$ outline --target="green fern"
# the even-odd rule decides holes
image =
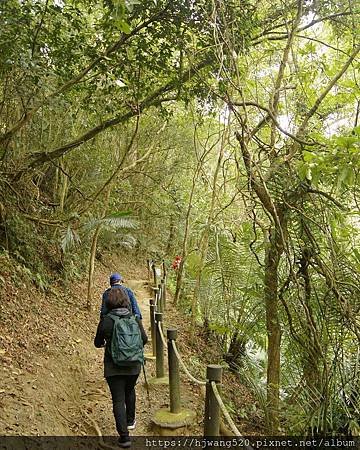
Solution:
[[[87,230],[91,230],[95,228],[100,225],[106,228],[115,230],[129,228],[134,229],[138,227],[138,222],[129,216],[130,212],[126,211],[121,212],[113,213],[103,218],[97,219],[92,219],[83,227]]]
[[[81,242],[81,240],[79,236],[74,229],[73,230],[69,224],[66,230],[65,229],[61,237],[61,248],[64,254],[68,251],[68,250]]]

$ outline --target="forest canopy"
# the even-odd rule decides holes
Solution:
[[[92,278],[95,258],[102,260],[110,252],[124,252],[170,262],[178,253],[183,258],[171,286],[176,304],[190,320],[194,331],[200,324],[221,349],[225,364],[252,390],[261,406],[263,419],[269,432],[360,434],[360,378],[359,349],[360,334],[359,174],[360,164],[359,7],[354,0],[281,1],[161,0],[8,0],[0,3],[0,251],[16,259],[24,272],[40,289],[47,290],[52,279],[67,281],[79,276],[85,266],[89,272],[88,304],[91,308]]]

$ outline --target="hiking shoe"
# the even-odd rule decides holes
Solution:
[[[126,436],[120,436],[119,440],[118,438],[118,443],[121,448],[129,448],[131,445],[131,441],[129,436],[128,435]]]
[[[136,420],[133,421],[133,422],[127,425],[127,429],[130,430],[134,430],[136,426]]]

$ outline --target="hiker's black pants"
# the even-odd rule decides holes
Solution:
[[[106,378],[108,384],[111,392],[113,407],[113,411],[115,419],[117,431],[118,431],[119,435],[128,435],[127,425],[133,423],[135,419],[135,406],[136,400],[135,387],[138,375],[120,375],[110,376]]]

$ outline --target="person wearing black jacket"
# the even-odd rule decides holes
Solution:
[[[129,429],[134,429],[136,424],[135,417],[135,408],[136,402],[135,385],[141,369],[141,363],[131,361],[125,366],[118,367],[113,361],[111,354],[111,341],[114,325],[114,321],[109,315],[105,315],[100,319],[94,341],[95,347],[99,348],[105,346],[104,359],[104,376],[109,386],[112,398],[113,406],[113,411],[117,430],[120,436],[119,443],[121,447],[129,447],[131,444],[129,434]],[[120,317],[129,317],[131,314],[131,305],[128,296],[120,289],[112,289],[109,293],[107,305],[108,311]],[[138,324],[140,329],[143,345],[147,343],[148,339],[140,319],[136,318]]]

